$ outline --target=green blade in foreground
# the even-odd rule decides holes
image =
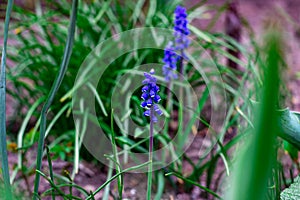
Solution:
[[[5,194],[5,199],[10,200],[12,199],[9,170],[8,159],[7,151],[6,134],[6,55],[7,43],[8,33],[10,18],[11,13],[13,4],[13,0],[8,0],[8,4],[7,4],[5,20],[4,33],[3,49],[2,53],[1,62],[0,83],[0,137],[0,153],[2,170],[4,182]]]
[[[252,133],[243,144],[243,148],[238,150],[238,159],[236,164],[235,162],[234,174],[231,187],[225,199],[236,200],[262,200],[266,198],[268,191],[268,185],[273,167],[276,159],[275,154],[276,151],[275,146],[276,130],[278,130],[278,116],[276,113],[276,106],[278,102],[279,88],[280,64],[282,57],[282,37],[278,29],[273,29],[268,31],[265,41],[266,56],[265,65],[261,66],[264,70],[264,87],[262,93],[261,102],[255,116],[253,135]]]

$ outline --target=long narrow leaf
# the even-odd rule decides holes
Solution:
[[[211,194],[217,198],[220,199],[222,198],[217,194],[211,190],[197,183],[182,176],[176,173],[172,172],[168,173],[164,175],[167,176],[173,175],[185,181],[186,182],[190,183]]]
[[[68,32],[67,44],[66,45],[62,62],[60,68],[60,70],[55,80],[50,92],[47,100],[42,110],[41,117],[40,136],[39,134],[38,150],[37,154],[36,167],[37,171],[41,170],[42,159],[44,144],[45,135],[46,127],[46,119],[47,113],[51,105],[65,75],[72,51],[73,44],[76,24],[76,23],[78,0],[73,0],[72,5],[72,9],[70,21],[70,26]],[[35,200],[37,199],[40,179],[40,175],[41,174],[37,173],[36,174],[34,185],[34,192],[33,199]]]
[[[13,0],[8,0],[8,2],[6,12],[4,31],[4,35],[3,48],[1,60],[0,89],[0,107],[1,105],[0,114],[0,153],[3,176],[5,188],[5,198],[9,200],[13,198],[12,197],[10,182],[9,170],[7,153],[6,134],[6,59],[7,43],[8,33],[10,18],[11,13],[13,4]]]

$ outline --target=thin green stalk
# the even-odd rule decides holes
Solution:
[[[172,94],[172,79],[168,81],[167,86],[168,91],[167,92],[167,110],[170,114],[171,113],[172,107],[172,97],[173,99]]]
[[[50,153],[49,147],[47,145],[46,147],[47,157],[49,168],[50,178],[53,183],[54,183],[54,179],[53,172],[52,163]],[[55,200],[55,194],[54,189],[51,193],[52,197],[52,200]]]
[[[57,191],[59,195],[61,195],[64,199],[68,199],[72,200],[76,199],[77,200],[81,200],[81,198],[71,195],[66,194],[61,190],[53,183],[51,179],[42,172],[38,170],[37,169],[37,173],[38,173],[50,183],[51,187]],[[38,195],[36,198],[40,199],[40,198]],[[68,184],[71,185],[72,187],[72,184]]]
[[[179,150],[181,151],[183,147],[185,142],[186,142],[185,138],[183,138],[183,124],[184,120],[183,109],[183,102],[184,98],[183,87],[180,87],[179,90],[179,111],[178,116],[179,116],[178,120],[179,124],[178,125],[179,143]],[[184,56],[184,53],[182,49],[180,53],[181,56],[179,62],[180,78],[180,82],[182,82],[183,84],[185,72],[183,60]]]
[[[116,163],[116,173],[120,173],[122,170],[119,163],[120,163],[119,160],[117,148],[116,142],[115,138],[116,138],[113,126],[113,119],[114,111],[112,108],[111,119],[111,139],[113,151],[113,155]],[[118,178],[118,185],[119,199],[122,199],[123,185],[123,180],[122,173]]]
[[[165,135],[169,135],[169,127],[171,120],[171,116],[173,108],[173,101],[172,92],[173,84],[172,79],[168,81],[167,86],[167,97],[166,102],[167,100],[166,107],[167,109],[165,110],[169,113],[169,117],[166,117],[166,126],[165,124],[163,132]],[[161,160],[164,161],[165,159],[165,154],[163,154],[163,156]]]
[[[91,194],[85,190],[85,189],[80,186],[73,183],[72,184],[66,183],[65,183],[63,184],[56,185],[57,188],[65,187],[69,187],[71,186],[76,189],[78,190],[76,191],[78,191],[85,196],[87,196]],[[45,191],[42,195],[44,194],[46,195],[50,192],[55,191],[56,189],[52,187],[52,188],[49,189]]]
[[[153,140],[154,132],[153,134],[154,128],[154,124],[153,119],[154,115],[154,111],[153,107],[151,107],[150,112],[150,129],[149,146],[149,160],[150,164],[148,168],[148,176],[147,193],[147,200],[151,200],[151,196],[152,178],[153,158]]]
[[[90,191],[91,200],[95,200],[95,199],[94,195],[92,191]]]
[[[13,4],[13,0],[8,0],[8,2],[6,12],[4,31],[4,35],[3,48],[1,60],[0,89],[0,107],[1,105],[0,114],[0,153],[2,170],[4,182],[5,190],[5,198],[9,200],[12,199],[9,170],[8,161],[7,149],[6,138],[6,59],[7,43],[8,33],[10,18],[11,13]]]
[[[186,182],[190,183],[200,188],[216,197],[216,198],[221,199],[221,197],[217,194],[208,188],[205,187],[195,182],[180,175],[177,173],[171,172],[164,175],[167,176],[173,175],[185,181]]]
[[[129,129],[129,118],[130,114],[126,115],[128,116],[125,115],[124,117],[126,116],[126,118],[124,118],[124,120],[123,124],[124,130],[123,135],[124,137],[128,137]],[[125,144],[124,145],[124,150],[125,150],[123,158],[125,164],[128,163],[129,151],[129,146]],[[129,109],[130,105],[130,101],[131,103],[130,99],[131,99],[128,93],[126,99],[126,104],[125,104]],[[122,119],[121,120],[122,122]]]
[[[149,160],[148,162],[144,163],[140,165],[134,166],[124,170],[123,171],[116,174],[104,183],[98,188],[97,188],[95,192],[94,192],[89,196],[85,199],[88,200],[89,200],[99,192],[107,185],[119,176],[124,173],[142,168],[150,164]]]
[[[110,184],[108,184],[105,189],[103,195],[102,199],[104,200],[108,200],[109,198]],[[107,180],[108,180],[112,177],[113,167],[109,167],[107,175]],[[112,166],[114,162],[111,160],[109,164],[109,166]]]
[[[42,17],[42,11],[41,0],[35,0],[35,9],[36,15],[40,17],[41,15]]]
[[[74,149],[74,166],[72,171],[71,178],[73,180],[75,179],[75,175],[78,173],[79,167],[79,135],[80,121],[78,120],[77,119],[75,123],[76,127],[75,131],[75,135],[74,144],[75,142]]]
[[[66,45],[62,62],[61,64],[59,73],[58,73],[50,92],[46,102],[42,110],[41,115],[41,122],[39,139],[38,144],[38,148],[36,164],[36,170],[39,171],[41,170],[42,159],[44,144],[45,135],[46,127],[46,119],[47,113],[51,105],[65,75],[72,51],[73,44],[76,24],[76,23],[78,0],[73,0],[72,3],[72,8],[70,20],[70,26],[68,32],[67,44]],[[33,199],[35,200],[37,199],[40,179],[40,174],[36,172],[36,175],[34,185],[34,190]]]
[[[162,197],[165,186],[164,174],[163,171],[159,171],[157,175],[157,192],[154,198],[154,200],[158,200],[162,199]]]
[[[27,112],[26,116],[23,120],[21,127],[19,130],[17,140],[17,145],[18,149],[21,149],[23,146],[23,137],[25,133],[26,129],[27,126],[34,112],[35,110],[36,112],[37,107],[42,103],[45,98],[41,97],[43,98],[38,99]],[[18,151],[18,169],[20,169],[22,168],[23,158],[23,151]]]

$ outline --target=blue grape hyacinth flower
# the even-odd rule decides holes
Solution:
[[[153,76],[155,72],[153,68],[152,70],[151,68],[150,73],[144,73],[145,79],[142,83],[144,84],[143,88],[142,89],[142,93],[141,97],[143,100],[141,104],[142,107],[146,109],[145,113],[144,111],[144,116],[150,117],[150,120],[155,123],[158,121],[156,115],[161,115],[163,114],[161,110],[159,108],[157,104],[159,103],[161,99],[159,95],[158,94],[159,90],[159,86],[157,86],[156,82],[157,82],[156,78]]]
[[[181,6],[177,6],[175,10],[174,28],[175,46],[175,50],[177,50],[182,52],[183,50],[184,49],[188,47],[190,43],[188,36],[190,33],[189,29],[188,28],[188,23],[186,10],[185,8]]]
[[[178,56],[175,52],[175,49],[172,42],[169,42],[169,43],[166,47],[164,51],[164,56],[163,60],[164,64],[162,70],[163,70],[163,74],[165,78],[166,81],[168,82],[173,79],[177,79],[178,77],[177,73],[176,72],[177,68],[177,64],[176,66],[179,57]]]

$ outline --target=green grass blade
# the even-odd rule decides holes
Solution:
[[[186,182],[190,183],[211,194],[217,198],[220,199],[222,198],[217,194],[211,190],[199,184],[184,177],[176,173],[172,172],[168,173],[164,175],[167,176],[173,175],[185,181]]]
[[[146,25],[151,26],[152,24],[153,17],[155,14],[157,7],[157,0],[152,0],[154,1],[150,1],[149,4],[150,4],[149,7],[146,19]]]
[[[99,22],[98,21],[102,18],[103,14],[108,10],[106,9],[111,9],[109,7],[111,3],[112,0],[110,0],[105,2],[104,2],[103,6],[95,18],[94,24],[95,22],[95,24]]]
[[[61,83],[65,74],[70,58],[72,51],[73,44],[76,24],[77,10],[78,0],[73,0],[72,4],[72,8],[70,20],[70,26],[68,32],[67,44],[66,45],[62,62],[60,68],[60,70],[55,80],[50,92],[47,100],[42,110],[41,117],[41,122],[39,139],[36,165],[36,169],[39,171],[41,170],[42,158],[43,152],[46,127],[46,116],[49,109],[52,103]],[[37,173],[36,174],[34,185],[34,191],[33,200],[37,199],[40,179],[40,175],[41,174]]]
[[[3,48],[1,60],[0,89],[0,107],[1,105],[0,114],[0,149],[1,163],[4,182],[5,192],[5,198],[9,200],[12,199],[12,194],[11,192],[10,179],[8,161],[6,138],[6,57],[7,45],[8,33],[10,18],[11,13],[13,4],[13,0],[8,0],[8,2],[6,12],[4,31],[4,35]]]
[[[66,194],[58,187],[57,187],[51,179],[46,175],[42,172],[38,170],[37,171],[38,175],[39,174],[49,182],[51,186],[52,187],[57,191],[59,195],[60,195],[65,199],[72,199],[81,200],[81,198],[77,197],[72,195]],[[74,185],[72,184],[68,184],[72,187]],[[39,198],[38,196],[37,198]]]
[[[50,152],[49,148],[46,146],[47,157],[49,169],[50,177],[51,180],[54,184],[54,179],[53,172],[52,163],[51,159]],[[51,192],[52,198],[52,200],[55,200],[55,195],[54,191]]]
[[[74,184],[65,183],[63,184],[56,185],[57,188],[66,187],[72,187],[76,189],[82,194],[87,197],[88,196],[91,194],[85,190],[85,189],[78,185],[73,183]],[[42,195],[45,195],[52,192],[52,191],[56,189],[52,187],[52,188],[49,189],[45,191]]]
[[[63,107],[61,109],[55,116],[51,121],[48,126],[45,132],[45,137],[47,137],[47,136],[50,132],[52,128],[55,124],[57,121],[65,111],[69,108],[70,108],[70,105],[72,104],[69,103],[67,104]]]
[[[199,100],[197,108],[194,113],[187,125],[187,127],[183,133],[179,140],[179,145],[178,145],[180,149],[183,148],[184,144],[185,143],[187,139],[189,134],[190,134],[193,127],[197,119],[197,118],[200,114],[209,96],[209,89],[210,88],[206,87],[203,93],[201,98]]]
[[[109,200],[110,182],[105,188],[102,199],[105,200]],[[108,170],[107,176],[107,180],[108,180],[112,177],[113,167],[112,169],[113,161],[110,161],[110,165],[108,166],[110,166]]]
[[[95,87],[89,82],[87,84],[88,86],[91,90],[95,96],[98,103],[105,117],[109,116],[108,115],[105,108],[103,103],[100,97],[100,96],[97,91]]]
[[[18,137],[17,141],[18,149],[22,148],[23,146],[23,137],[25,133],[25,130],[28,124],[30,119],[32,116],[34,112],[37,108],[42,102],[44,100],[43,96],[42,98],[38,99],[32,106],[28,111],[26,116],[22,123],[21,127],[18,133]],[[18,169],[21,169],[23,161],[22,154],[23,154],[22,151],[18,151]]]
[[[116,162],[116,173],[120,173],[122,170],[119,163],[120,163],[119,160],[117,148],[115,132],[114,131],[114,122],[113,118],[114,114],[114,110],[112,108],[111,117],[111,139],[113,151],[113,156]],[[118,175],[118,186],[119,198],[122,199],[123,185],[123,176],[121,173],[119,177]]]
[[[74,148],[74,157],[73,166],[74,164],[71,176],[72,181],[73,180],[75,179],[75,175],[78,173],[79,169],[79,150],[80,152],[79,143],[79,139],[80,141],[79,137],[80,133],[79,134],[80,121],[78,120],[76,120],[75,125],[76,126],[75,130],[75,134],[74,143],[75,143]]]
[[[159,171],[157,175],[158,175],[157,182],[157,192],[154,198],[154,200],[161,200],[162,198],[163,193],[165,185],[165,183],[163,171]]]
[[[95,192],[93,192],[90,196],[86,198],[86,200],[90,200],[92,197],[93,196],[95,195],[104,188],[104,187],[115,179],[122,174],[127,172],[136,170],[144,167],[150,164],[152,162],[147,161],[149,162],[144,163],[140,165],[134,166],[126,169],[116,174],[104,183],[98,188],[97,188]]]

